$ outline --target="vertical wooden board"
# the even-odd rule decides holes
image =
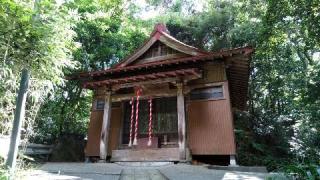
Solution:
[[[101,130],[103,115],[103,111],[92,111],[91,114],[88,132],[88,139],[85,152],[86,156],[99,156],[100,154],[100,142]],[[108,154],[110,154],[112,150],[113,150],[117,149],[120,130],[121,118],[122,109],[120,108],[112,108],[111,117],[110,137],[109,139]]]
[[[122,112],[122,108],[120,107],[116,108],[112,108],[111,115],[110,133],[108,149],[108,155],[111,155],[112,150],[114,150],[118,149],[119,144],[119,140],[121,124]]]
[[[224,81],[226,80],[225,67],[223,63],[206,63],[203,68],[204,72],[203,73],[203,78],[191,81],[190,80],[190,84],[202,84],[216,82]]]
[[[226,80],[225,77],[225,68],[223,64],[212,64],[214,65],[209,64],[211,65],[206,65],[205,68],[206,74],[207,72],[205,79],[206,82],[211,82],[222,81]]]
[[[103,111],[98,111],[93,110],[91,113],[88,131],[88,138],[86,147],[85,151],[85,155],[88,156],[99,156],[100,150],[100,142],[101,130],[103,115]]]
[[[165,60],[178,58],[185,57],[192,57],[190,56],[192,55],[181,52],[170,47],[159,41],[156,41],[151,47],[138,58],[130,65],[134,65],[147,63]]]
[[[197,155],[224,155],[235,154],[235,143],[234,136],[233,123],[228,90],[228,85],[225,81],[224,86],[225,99],[219,100],[207,100],[193,101],[189,102],[188,109],[188,140],[190,149],[192,154]]]

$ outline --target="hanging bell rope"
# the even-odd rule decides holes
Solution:
[[[148,142],[148,146],[151,146],[152,144],[152,99],[150,96],[149,103],[149,123],[148,134],[149,138]]]
[[[132,133],[133,129],[134,117],[134,97],[132,97],[130,102],[131,106],[131,114],[130,127],[129,142],[128,146],[131,147],[132,145]]]
[[[138,144],[137,141],[138,128],[138,124],[139,108],[139,100],[142,90],[143,89],[139,88],[136,93],[137,98],[136,99],[136,116],[135,127],[135,131],[133,145],[137,145]]]

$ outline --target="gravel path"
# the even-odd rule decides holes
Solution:
[[[256,173],[242,172],[218,170],[213,170],[203,166],[198,166],[183,164],[158,166],[138,167],[133,167],[120,165],[112,163],[46,163],[38,169],[27,173],[24,175],[23,179],[32,180],[51,180],[68,179],[105,180],[179,180],[221,180],[219,179],[228,180],[261,180],[271,175],[266,173]]]

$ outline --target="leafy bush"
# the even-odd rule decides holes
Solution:
[[[313,180],[320,179],[320,175],[318,171],[316,169],[320,167],[313,164],[307,164],[309,165],[302,164],[298,164],[296,165],[288,165],[283,167],[282,170],[283,171],[289,175],[287,176],[293,176],[297,179],[304,179]]]
[[[7,174],[9,174],[7,170],[6,170],[1,167],[0,170],[0,180],[5,180],[9,179],[9,175]]]
[[[5,180],[9,179],[9,175],[8,171],[5,167],[4,162],[4,160],[1,156],[0,158],[0,180]]]

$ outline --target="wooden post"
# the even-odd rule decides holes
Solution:
[[[180,160],[185,160],[186,158],[186,132],[185,113],[185,106],[183,90],[183,85],[182,83],[178,83],[177,86],[177,104],[178,122],[178,131],[179,141],[178,139],[179,146],[179,150]]]
[[[24,118],[25,112],[25,105],[27,93],[27,91],[29,84],[29,77],[30,75],[28,70],[27,69],[23,69],[21,77],[20,86],[16,103],[16,107],[13,124],[10,142],[9,152],[8,153],[8,157],[6,161],[6,166],[11,169],[10,170],[10,174],[13,175],[15,169],[19,143],[20,141],[20,134],[22,122]]]
[[[106,93],[105,100],[104,111],[103,116],[103,120],[101,132],[100,147],[100,159],[102,160],[106,160],[107,156],[108,148],[108,143],[110,127],[111,109],[112,104],[111,99],[111,91],[108,90]]]

